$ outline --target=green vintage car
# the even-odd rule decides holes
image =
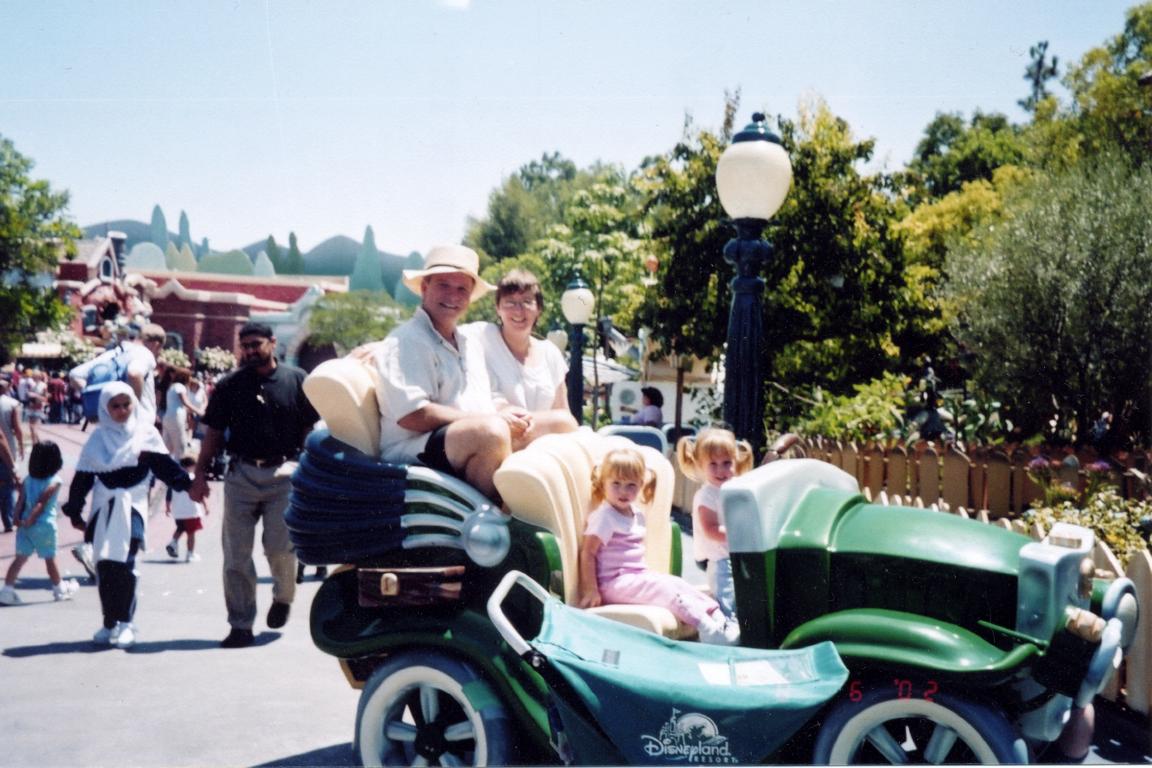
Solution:
[[[872,505],[859,493],[855,478],[823,462],[799,459],[768,464],[727,483],[721,495],[735,578],[743,663],[793,670],[780,676],[779,701],[823,687],[800,722],[750,701],[745,716],[784,737],[763,747],[754,762],[1025,762],[1058,737],[1075,707],[1084,707],[1109,680],[1135,630],[1136,604],[1132,583],[1091,578],[1092,532],[1073,526],[1057,527],[1044,544],[1009,531],[929,510]],[[625,439],[583,432],[545,437],[509,458],[493,478],[503,498],[503,511],[466,484],[423,467],[384,464],[323,431],[311,435],[297,472],[288,519],[301,561],[311,564],[347,563],[323,583],[312,605],[311,630],[316,647],[338,659],[350,684],[362,690],[355,731],[357,754],[364,764],[628,763],[645,761],[596,721],[617,697],[559,678],[532,639],[549,630],[551,609],[529,590],[504,588],[496,612],[488,603],[508,577],[531,583],[558,604],[575,603],[577,547],[589,501],[591,468],[607,449]],[[640,448],[658,475],[658,494],[647,511],[649,567],[676,573],[681,563],[680,533],[669,517],[674,477],[670,463],[656,449]],[[655,642],[652,653],[704,647],[666,609],[650,606],[604,606],[585,612]],[[638,707],[611,716],[635,719],[639,735],[704,732],[665,711],[663,723],[641,722]],[[653,689],[684,690],[688,702],[692,686],[678,662]],[[691,709],[723,731],[733,720]],[[651,762],[665,764],[680,758],[655,750]],[[576,727],[565,720],[572,711],[585,714]]]

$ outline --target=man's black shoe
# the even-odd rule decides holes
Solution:
[[[266,621],[268,627],[272,629],[278,629],[284,626],[288,620],[290,609],[290,604],[282,602],[273,602],[269,610]]]
[[[253,631],[245,629],[232,628],[229,634],[219,645],[223,648],[240,648],[250,646],[253,642]]]
[[[326,566],[318,566],[316,569],[316,576],[317,580],[322,580],[326,578],[328,573],[328,570]]]

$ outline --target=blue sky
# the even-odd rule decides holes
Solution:
[[[0,133],[36,162],[33,175],[71,193],[70,215],[81,225],[117,218],[148,219],[159,202],[173,231],[183,209],[195,241],[207,236],[215,250],[239,247],[272,234],[284,245],[292,229],[304,250],[337,233],[359,239],[370,224],[380,248],[401,254],[462,238],[466,217],[483,215],[489,193],[524,163],[555,150],[583,165],[599,160],[633,167],[646,155],[667,151],[681,135],[686,113],[702,128],[719,126],[725,90],[742,90],[741,124],[757,109],[794,118],[801,100],[819,96],[862,137],[877,139],[875,168],[903,166],[930,119],[939,111],[999,111],[1023,120],[1016,101],[1028,93],[1023,76],[1030,46],[1045,38],[1063,66],[1122,30],[1127,3],[1110,0],[890,0],[710,2],[706,0],[291,0],[0,0]]]

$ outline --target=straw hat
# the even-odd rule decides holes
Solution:
[[[423,270],[403,270],[403,284],[418,295],[422,295],[422,279],[431,275],[458,272],[466,274],[474,280],[474,287],[470,300],[475,301],[496,288],[479,277],[479,257],[475,251],[462,245],[435,246],[427,255]]]

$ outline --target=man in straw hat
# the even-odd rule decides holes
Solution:
[[[496,413],[481,344],[457,332],[457,326],[472,302],[495,288],[478,275],[479,260],[475,250],[459,245],[433,247],[426,257],[423,269],[403,271],[403,283],[422,298],[412,318],[394,329],[374,352],[382,386],[376,391],[381,413],[381,455],[385,460],[410,463],[415,461],[465,479],[489,498],[498,498],[491,476],[512,450],[509,424]]]

